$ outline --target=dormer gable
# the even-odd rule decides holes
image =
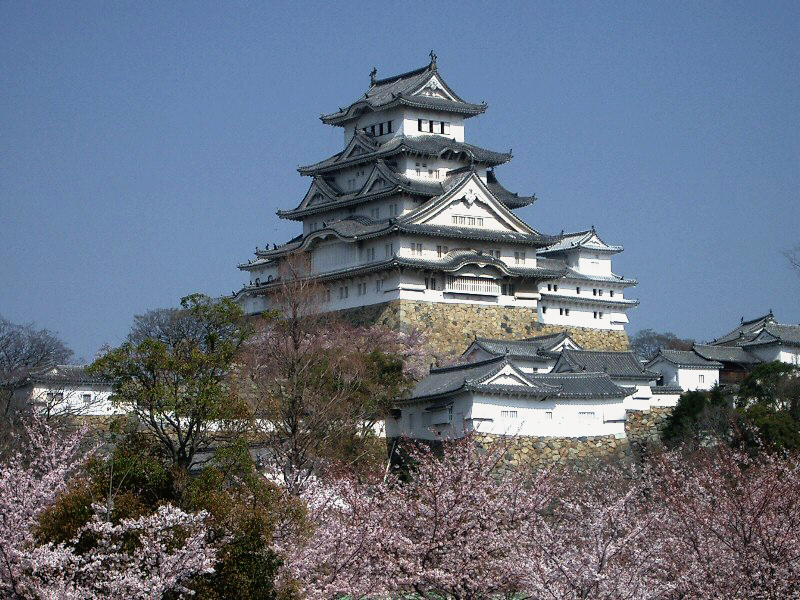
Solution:
[[[527,234],[537,234],[537,232],[520,220],[496,198],[492,194],[477,174],[471,172],[460,176],[448,191],[431,199],[404,217],[405,222],[410,224],[481,228]]]
[[[438,74],[438,72],[431,72],[429,78],[421,83],[417,88],[410,92],[409,96],[419,96],[427,98],[437,98],[454,102],[463,102],[443,81]]]

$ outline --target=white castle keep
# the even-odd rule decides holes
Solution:
[[[532,323],[566,329],[623,331],[627,310],[639,304],[623,293],[637,281],[613,274],[611,257],[623,248],[605,243],[593,229],[546,236],[521,220],[513,211],[536,201],[535,196],[519,196],[501,186],[494,169],[511,160],[512,154],[488,150],[464,141],[466,120],[485,112],[487,105],[466,102],[450,88],[438,71],[435,54],[431,53],[431,62],[423,68],[379,80],[373,70],[369,89],[351,105],[321,117],[322,123],[343,128],[344,150],[324,160],[297,170],[312,179],[307,194],[294,209],[277,211],[278,217],[302,222],[302,233],[285,244],[256,250],[255,258],[238,266],[250,279],[234,296],[249,315],[270,308],[270,296],[285,271],[281,265],[290,257],[302,252],[310,259],[311,274],[321,285],[321,311],[340,311],[383,303],[404,302],[524,309]]]

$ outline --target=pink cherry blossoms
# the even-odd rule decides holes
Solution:
[[[289,546],[283,577],[294,580],[308,599],[409,597],[442,600],[499,598],[632,600],[637,599],[800,598],[800,469],[794,459],[771,457],[755,460],[728,449],[714,449],[692,459],[675,453],[664,456],[653,471],[637,472],[610,466],[587,472],[534,473],[529,470],[501,468],[503,447],[476,452],[474,439],[447,443],[441,460],[425,449],[412,449],[409,456],[415,464],[406,483],[393,478],[361,485],[348,477],[308,487],[305,497],[313,530]]]
[[[125,519],[115,524],[108,522],[100,506],[92,520],[80,529],[72,544],[38,544],[35,535],[38,519],[65,489],[69,477],[80,463],[79,447],[84,431],[79,431],[63,438],[46,424],[37,423],[27,428],[28,446],[25,453],[19,453],[0,467],[0,598],[29,598],[98,599],[103,598],[160,599],[167,590],[182,594],[189,591],[182,585],[191,575],[212,571],[216,553],[215,547],[208,543],[204,513],[188,514],[172,506],[162,506],[154,514],[134,519]],[[73,546],[79,539],[91,541],[88,550],[77,552]]]

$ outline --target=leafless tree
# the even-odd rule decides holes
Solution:
[[[793,248],[784,251],[784,255],[788,261],[791,268],[796,271],[799,276],[800,274],[800,244],[796,244]]]
[[[60,363],[66,363],[74,354],[56,334],[46,329],[36,329],[33,324],[17,325],[0,316],[0,433],[5,432],[1,437],[7,440],[12,436],[6,435],[14,426],[15,389],[32,373],[38,372]]]

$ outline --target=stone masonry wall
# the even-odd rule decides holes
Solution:
[[[651,450],[659,450],[664,447],[661,438],[661,434],[666,425],[667,418],[672,414],[673,407],[652,407],[648,410],[626,410],[626,417],[625,430],[633,451],[639,455],[646,453]]]
[[[391,302],[337,311],[339,316],[355,324],[383,324],[393,329],[416,328],[427,334],[436,351],[440,353],[460,355],[476,337],[485,337],[507,339],[516,339],[566,331],[570,333],[575,341],[586,349],[625,351],[629,349],[627,334],[623,331],[597,330],[588,328],[546,325],[538,323],[536,310],[529,308],[437,303],[402,300],[396,300]]]
[[[509,467],[525,466],[537,469],[568,465],[580,468],[589,468],[601,462],[622,462],[639,461],[650,451],[663,448],[660,435],[673,408],[667,407],[653,407],[647,410],[627,410],[625,427],[626,437],[619,438],[613,435],[603,436],[587,436],[574,438],[554,437],[510,436],[480,434],[476,435],[476,443],[480,446],[487,446],[497,443],[507,444],[504,464]],[[393,439],[388,441],[391,449]]]
[[[598,463],[608,461],[627,461],[631,457],[629,441],[624,438],[617,438],[613,436],[591,436],[572,438],[538,437],[519,436],[509,439],[504,436],[479,435],[476,440],[479,444],[488,445],[499,442],[508,444],[504,462],[511,467],[526,466],[537,468],[551,468],[556,466],[569,464],[575,466],[590,467]]]

